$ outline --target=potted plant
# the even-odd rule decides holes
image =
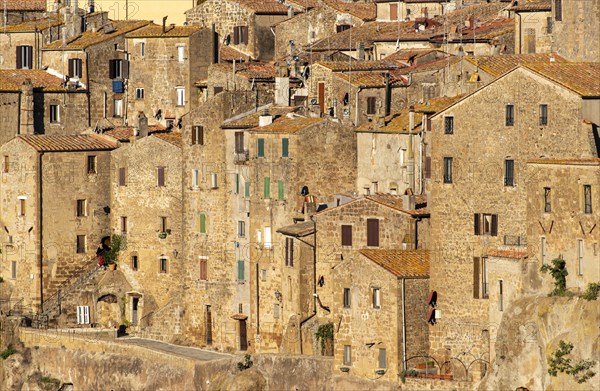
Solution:
[[[111,270],[115,270],[118,262],[118,257],[120,252],[126,248],[126,237],[122,235],[117,234],[113,234],[110,241],[110,249],[105,255],[105,263],[109,268]]]

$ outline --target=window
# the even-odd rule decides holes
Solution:
[[[543,104],[539,105],[539,124],[540,126],[544,126],[548,125],[548,105],[546,104]]]
[[[204,145],[204,137],[203,126],[193,126],[192,129],[192,145]]]
[[[265,141],[263,138],[259,138],[257,141],[257,150],[258,148],[257,155],[259,157],[265,157]]]
[[[342,225],[341,228],[341,245],[344,246],[352,246],[352,226],[350,225]]]
[[[185,104],[185,88],[183,87],[178,87],[176,88],[177,100],[177,106],[184,106]]]
[[[197,189],[199,185],[200,176],[200,172],[199,169],[193,169],[192,172],[192,188]]]
[[[240,175],[241,174],[237,173],[235,175],[234,193],[235,194],[239,194],[240,188]]]
[[[267,275],[267,270],[265,269],[261,269],[260,273],[260,277],[261,281],[266,281]]]
[[[16,69],[32,69],[32,65],[33,63],[32,58],[33,50],[32,46],[26,45],[16,46]]]
[[[19,216],[25,216],[26,210],[26,199],[24,198],[19,198]]]
[[[282,180],[278,180],[278,199],[279,201],[283,201],[285,198],[285,192],[284,181]]]
[[[213,89],[213,95],[216,95],[222,92],[224,88],[221,86],[214,86]]]
[[[425,157],[424,166],[424,175],[426,179],[430,179],[431,177],[431,156],[427,156]]]
[[[474,257],[473,260],[474,269],[473,276],[473,296],[476,300],[481,298],[488,299],[488,272],[487,257]]]
[[[540,240],[540,256],[542,265],[544,265],[546,262],[546,239],[545,237],[541,237]]]
[[[178,62],[182,63],[183,62],[185,61],[185,46],[177,46],[177,54]]]
[[[337,25],[336,28],[336,32],[342,32],[351,28],[352,26],[350,25],[345,24],[341,25]]]
[[[3,172],[6,173],[10,172],[9,171],[10,165],[10,159],[8,155],[5,155],[4,158]]]
[[[123,103],[122,99],[114,99],[113,102],[113,117],[122,117],[123,115]]]
[[[387,367],[386,353],[386,349],[384,348],[379,348],[378,355],[378,368],[381,369],[386,369]]]
[[[514,160],[508,159],[506,161],[505,159],[504,169],[505,173],[504,180],[504,185],[507,186],[514,186]]]
[[[119,169],[118,178],[118,182],[119,186],[126,186],[126,168],[124,167],[120,167]]]
[[[245,279],[245,262],[242,260],[238,260],[237,263],[237,280],[240,281],[244,281]]]
[[[349,345],[344,345],[344,346],[343,365],[348,366],[349,366],[352,364],[351,355],[351,346]]]
[[[144,88],[136,88],[135,93],[136,100],[143,100],[144,98],[144,92],[145,92]]]
[[[60,121],[60,106],[57,104],[50,104],[49,109],[49,117],[50,123],[59,123]]]
[[[551,213],[551,188],[547,187],[544,187],[544,213]]]
[[[217,189],[218,187],[218,178],[216,173],[212,173],[211,176],[211,188],[213,189]]]
[[[77,324],[90,324],[90,315],[89,306],[77,306]]]
[[[167,273],[168,271],[168,259],[164,257],[160,257],[162,258],[159,258],[159,272],[162,273]]]
[[[554,17],[555,21],[562,21],[562,0],[554,0]]]
[[[380,288],[373,288],[372,293],[372,300],[373,308],[376,309],[380,309],[381,307],[381,293]]]
[[[351,304],[351,299],[350,288],[344,288],[343,291],[343,307],[346,308],[350,308]]]
[[[133,271],[137,271],[139,266],[138,261],[138,257],[137,255],[133,255],[131,258],[131,268]]]
[[[206,232],[206,214],[202,213],[201,212],[199,219],[199,227],[200,233],[205,234]]]
[[[453,183],[452,172],[453,157],[444,157],[443,160],[443,183],[448,184],[449,184]]]
[[[78,59],[74,58],[76,59],[69,59],[68,62],[68,76],[71,78],[77,78],[81,79],[82,77],[82,59]]]
[[[76,205],[76,216],[79,217],[84,217],[87,215],[86,210],[86,200],[84,199],[78,199]]]
[[[244,132],[235,132],[235,153],[237,154],[244,153]]]
[[[245,237],[246,233],[245,226],[245,221],[238,221],[238,236],[241,237]]]
[[[272,247],[271,228],[272,227],[265,227],[264,230],[264,246],[265,248],[269,249]]]
[[[584,248],[584,241],[580,238],[577,242],[578,248],[577,252],[578,260],[578,275],[581,276],[583,275],[583,268]]]
[[[505,114],[505,125],[508,126],[513,126],[514,124],[514,105],[510,104],[508,105],[506,105]]]
[[[285,252],[285,265],[293,267],[294,265],[294,239],[292,238],[286,237]]]
[[[398,20],[398,4],[391,4],[389,5],[390,9],[390,19],[391,21],[395,21]]]
[[[503,280],[499,280],[498,283],[498,307],[499,311],[503,311]]]
[[[591,214],[592,212],[592,190],[591,185],[583,185],[583,189],[584,207],[584,213],[587,214]]]
[[[142,42],[140,44],[140,55],[141,57],[145,57],[145,44],[146,43]]]
[[[242,44],[248,44],[248,27],[246,26],[235,26],[234,29],[234,33],[233,42],[235,45]]]
[[[208,261],[207,257],[202,257],[201,255],[200,260],[200,274],[199,276],[200,280],[207,280],[207,261]]]
[[[444,126],[445,134],[453,134],[454,126],[454,117],[450,116],[446,117],[444,117]]]
[[[126,234],[128,230],[127,217],[125,216],[121,216],[120,221],[121,219],[121,232],[124,234]]]
[[[276,320],[277,319],[280,317],[280,305],[278,304],[274,304],[273,307],[273,316]]]
[[[161,166],[157,167],[157,186],[162,187],[166,186],[165,185],[165,168],[164,166]]]
[[[282,138],[282,157],[288,157],[289,155],[289,139],[287,138]]]
[[[264,177],[264,184],[263,188],[264,192],[263,197],[266,199],[270,198],[270,177]]]
[[[377,219],[367,219],[367,246],[375,247],[379,246],[379,220]]]
[[[497,236],[498,226],[498,214],[485,214],[475,213],[474,216],[474,235],[484,235]]]
[[[551,34],[553,31],[553,22],[552,17],[547,17],[546,20],[546,32],[547,34]]]
[[[161,216],[160,219],[160,232],[167,232],[168,230],[168,220],[166,216]]]
[[[16,261],[12,261],[11,264],[11,279],[16,279],[17,277],[17,263]]]
[[[367,113],[368,115],[372,115],[376,114],[376,106],[377,98],[375,97],[367,97]]]
[[[76,238],[76,251],[78,254],[85,253],[86,251],[86,236],[84,235],[77,235]]]
[[[87,159],[87,170],[88,174],[95,174],[97,173],[96,162],[96,156],[88,156]]]
[[[250,196],[250,183],[247,179],[244,184],[244,194],[245,198],[249,198]]]
[[[109,60],[109,78],[112,79],[118,79],[123,78],[123,60],[119,59],[113,59]]]

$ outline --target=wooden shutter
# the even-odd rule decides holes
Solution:
[[[203,212],[201,215],[200,213],[200,233],[206,233],[206,216]]]
[[[498,215],[496,214],[492,214],[494,215],[491,215],[492,220],[491,223],[491,236],[497,236],[498,232]]]
[[[344,246],[351,246],[352,244],[352,226],[350,225],[342,225],[341,227],[342,241],[341,245]]]
[[[198,130],[198,126],[193,126],[192,129],[192,138],[191,142],[193,146],[194,145],[197,144],[198,140],[197,141]]]
[[[82,77],[83,76],[82,69],[82,60],[79,59],[75,61],[76,66],[77,74],[78,77]]]
[[[426,179],[430,179],[431,175],[431,157],[425,157],[425,162],[424,175]]]
[[[258,141],[257,146],[258,144],[258,157],[263,157],[265,156],[264,149],[265,140],[263,138],[259,138]]]
[[[477,214],[474,214],[474,235],[481,235],[481,216],[479,213],[475,213]]]
[[[282,180],[278,180],[278,199],[279,201],[283,201],[285,197],[284,186],[284,181]]]
[[[390,19],[391,21],[395,21],[398,20],[398,4],[390,4]]]
[[[480,258],[478,257],[474,257],[473,260],[473,298],[478,299],[480,298]]]
[[[69,59],[68,62],[68,76],[70,77],[74,77],[75,71],[74,72],[75,66],[75,59]]]
[[[114,79],[116,76],[116,60],[109,60],[109,77],[110,79]]]
[[[289,139],[287,138],[283,138],[282,141],[282,157],[288,157],[289,153]]]
[[[239,26],[235,26],[234,29],[234,34],[233,43],[236,45],[240,43],[240,30]]]
[[[207,260],[200,260],[200,279],[203,280],[207,280]]]
[[[289,261],[289,265],[293,267],[294,265],[294,242],[293,238],[290,238],[290,242]]]
[[[32,54],[33,56],[32,48],[33,50],[32,46],[25,46],[26,50],[26,68],[31,69],[33,69],[33,59]]]
[[[244,132],[235,132],[235,152],[238,153],[243,153],[244,151]]]
[[[119,186],[125,186],[126,176],[125,167],[121,167],[120,169],[119,167]]]
[[[248,26],[243,26],[242,28],[241,26],[242,37],[241,41],[245,44],[248,44]]]
[[[164,186],[165,184],[165,168],[163,167],[158,167],[157,172],[157,182],[158,186]]]
[[[204,130],[203,126],[197,126],[198,135],[197,136],[197,141],[199,145],[204,145]]]
[[[128,79],[129,77],[129,61],[126,60],[122,60],[122,72],[121,77],[124,79]]]
[[[245,278],[245,265],[243,260],[238,260],[238,274],[237,276],[239,281],[243,281]]]
[[[23,46],[17,46],[16,49],[16,67],[17,69],[21,69],[23,66],[23,55],[22,57],[23,50]]]
[[[370,246],[375,247],[379,246],[379,220],[377,219],[368,219],[367,222],[367,246]]]
[[[367,114],[376,114],[376,97],[368,97],[367,100]]]
[[[555,4],[554,10],[555,18],[556,21],[562,21],[562,0],[555,0],[554,4]]]
[[[270,198],[270,177],[264,177],[264,197],[265,199]]]

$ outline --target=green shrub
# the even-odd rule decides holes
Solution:
[[[0,357],[4,360],[5,360],[16,352],[16,351],[12,345],[9,345],[4,351],[0,352]]]
[[[596,365],[596,362],[592,360],[580,360],[574,365],[571,364],[572,359],[564,356],[570,355],[574,344],[560,340],[559,343],[559,347],[552,355],[552,357],[548,358],[548,373],[552,376],[556,376],[560,372],[573,376],[578,383],[583,383],[595,375],[595,373],[589,369]]]
[[[553,296],[564,296],[567,294],[566,285],[566,277],[568,273],[566,269],[566,263],[562,257],[562,255],[552,260],[552,266],[548,264],[543,264],[539,271],[546,273],[550,273],[554,280],[554,285],[555,287],[551,294]]]
[[[586,290],[582,296],[585,300],[589,301],[593,300],[597,300],[598,296],[600,292],[600,283],[589,283]]]
[[[237,365],[239,370],[242,371],[248,369],[253,366],[253,361],[251,360],[251,356],[248,354],[247,353],[244,357],[244,362],[238,362],[238,364]]]

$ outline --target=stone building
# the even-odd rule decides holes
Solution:
[[[96,265],[95,252],[101,238],[109,233],[110,183],[110,151],[116,148],[116,144],[96,135],[61,136],[37,135],[20,135],[0,147],[0,153],[3,157],[2,187],[0,186],[3,230],[2,235],[3,251],[2,274],[14,299],[20,299],[23,308],[36,311],[41,309],[41,304],[50,300],[63,285]]]
[[[275,0],[241,0],[237,1],[231,0],[206,0],[198,3],[196,7],[186,11],[186,20],[188,24],[211,29],[214,28],[219,37],[220,44],[226,46],[230,45],[237,50],[258,60],[265,61],[273,59],[275,51],[275,37],[271,30],[271,26],[294,15],[294,6],[289,6]]]
[[[386,21],[384,22],[414,20],[418,18],[430,18],[450,12],[455,9],[455,2],[449,2],[442,0],[410,0],[406,1],[402,0],[376,0],[377,12],[377,21]]]
[[[552,15],[552,0],[528,2],[522,4],[518,4],[509,9],[514,12],[515,34],[515,54],[551,53],[556,50],[556,44],[553,44],[553,39],[552,34],[554,21]]]
[[[515,53],[515,36],[514,32],[515,28],[513,19],[502,15],[484,20],[475,19],[472,15],[466,27],[454,26],[452,32],[435,37],[432,41],[439,48],[450,54],[457,55],[466,55],[470,56],[511,54]]]
[[[527,186],[529,182],[526,161],[541,157],[560,159],[575,155],[587,158],[598,156],[598,138],[589,122],[595,124],[599,121],[597,80],[600,70],[597,63],[530,63],[516,68],[436,114],[432,118],[431,145],[432,151],[431,240],[435,245],[435,268],[431,268],[431,287],[438,292],[438,305],[443,317],[430,329],[431,354],[446,360],[468,351],[478,362],[469,373],[475,379],[486,371],[488,363],[492,361],[495,342],[492,319],[499,319],[490,297],[500,296],[501,285],[491,281],[490,266],[497,251],[508,251],[510,256],[504,258],[513,265],[502,268],[505,281],[514,281],[514,291],[518,292],[518,280],[537,273],[537,265],[525,260],[525,244],[540,239],[527,236]],[[460,368],[453,367],[454,374],[464,374]],[[510,297],[511,302],[519,296],[515,294]],[[510,306],[509,297],[503,305]]]
[[[7,0],[2,5],[1,9],[4,11],[2,19],[3,25],[15,25],[29,20],[33,20],[42,17],[46,10],[46,0]]]
[[[86,129],[88,122],[88,102],[87,91],[70,83],[66,83],[62,79],[42,70],[0,70],[0,116],[3,120],[0,124],[0,145],[6,143],[16,135],[37,134],[58,135],[77,134]]]
[[[165,4],[151,0],[139,0],[135,1],[115,0],[94,0],[92,4],[95,11],[107,12],[109,18],[115,20],[127,20],[136,19],[151,20],[159,24],[164,16],[168,16],[170,23],[182,24],[186,21],[184,13],[189,9],[191,1],[187,0],[168,0],[168,8],[165,8]],[[84,0],[82,2],[88,3]]]
[[[334,297],[332,308],[334,323],[334,374],[348,367],[349,373],[362,378],[387,380],[396,383],[400,375],[410,366],[422,361],[418,356],[426,356],[429,349],[427,316],[428,308],[430,259],[428,250],[399,250],[365,249],[354,256],[339,263],[333,272]]]
[[[87,88],[89,96],[89,109],[90,113],[89,126],[96,128],[101,128],[119,126],[127,123],[128,117],[127,95],[124,90],[129,74],[128,49],[126,45],[126,34],[149,24],[149,21],[118,21],[102,20],[94,27],[67,41],[59,40],[46,45],[42,50],[43,65],[48,67],[49,71],[61,77],[66,77],[83,85]]]
[[[527,188],[528,255],[538,268],[545,264],[550,264],[554,258],[561,257],[566,261],[567,277],[567,289],[584,291],[589,283],[600,281],[599,234],[596,224],[600,221],[599,211],[600,159],[593,158],[589,159],[566,159],[562,160],[546,159],[536,159],[528,161],[527,170],[528,179]],[[549,291],[553,290],[552,277],[542,274],[544,281],[542,290]],[[538,284],[528,289],[540,289]]]
[[[160,124],[168,128],[180,125],[182,117],[199,105],[198,93],[195,85],[196,81],[207,77],[209,65],[215,62],[213,48],[215,44],[212,31],[195,26],[169,26],[149,25],[127,34],[126,44],[129,62],[129,77],[125,91],[127,106],[127,112],[134,113],[142,111],[148,115],[150,124]]]
[[[139,136],[111,153],[111,211],[110,216],[112,232],[127,237],[127,248],[118,267],[132,286],[127,295],[131,304],[126,315],[133,325],[143,327],[145,336],[171,338],[182,333],[179,323],[183,292],[181,282],[184,271],[182,244],[182,172],[181,133],[159,132],[148,135],[142,122]]]
[[[552,32],[554,45],[553,49],[560,55],[570,61],[586,61],[597,62],[600,57],[600,36],[596,32],[600,30],[600,0],[594,0],[574,2],[570,2],[562,0],[556,0],[552,2],[553,7],[552,9],[553,23]]]

